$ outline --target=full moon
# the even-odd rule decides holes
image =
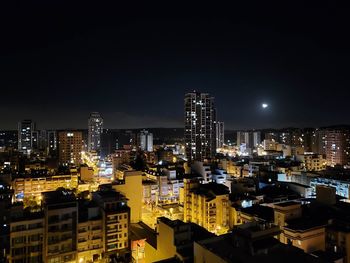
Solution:
[[[267,103],[263,103],[262,106],[263,110],[264,109],[268,108],[269,105]]]

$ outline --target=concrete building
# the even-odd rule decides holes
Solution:
[[[230,205],[229,198],[229,191],[227,187],[221,184],[212,183],[204,184],[200,184],[197,179],[184,179],[184,220],[187,222],[193,222],[203,227],[209,231],[221,233],[221,231],[225,232],[229,225],[229,209]]]
[[[282,232],[279,237],[280,242],[287,244],[288,242],[287,238],[283,232],[284,227],[287,225],[287,221],[290,220],[299,218],[303,215],[302,214],[301,204],[297,202],[291,201],[287,201],[289,202],[285,202],[279,203],[274,205],[274,224],[279,226],[282,230]]]
[[[78,253],[78,262],[87,262],[85,263],[99,262],[99,260],[102,260],[102,256],[104,251],[103,236],[102,217],[100,208],[93,202],[84,201],[79,203],[79,218],[77,230],[77,239],[78,243],[77,247]]]
[[[201,161],[212,158],[216,152],[215,128],[216,114],[214,107],[214,98],[207,93],[192,92],[186,94],[184,102],[185,106],[184,112],[185,126],[185,137],[186,155],[189,161],[193,161],[196,160]]]
[[[325,135],[325,152],[326,156],[327,164],[331,166],[340,165],[348,165],[350,158],[350,131],[343,129],[336,129],[332,130],[326,130]]]
[[[103,132],[103,119],[99,113],[97,112],[92,112],[88,120],[88,151],[93,151],[100,152],[101,148],[101,136]]]
[[[41,212],[33,213],[27,213],[23,211],[22,215],[14,218],[12,218],[10,226],[10,245],[9,258],[8,256],[9,263],[26,262],[35,262],[39,263],[44,262],[42,253],[43,249],[44,223],[43,215]]]
[[[238,162],[236,162],[230,159],[221,159],[220,161],[220,165],[222,169],[226,170],[228,175],[235,177],[239,177],[243,176],[243,164]]]
[[[101,190],[93,193],[93,199],[99,206],[101,210],[102,216],[103,238],[104,258],[116,258],[126,260],[130,257],[129,253],[129,241],[128,243],[129,233],[128,229],[130,221],[130,209],[127,204],[127,199],[121,194],[117,192],[109,190],[110,191]]]
[[[33,139],[33,133],[35,130],[35,123],[31,120],[23,120],[18,123],[18,149],[19,151],[24,153],[25,154],[29,154],[32,152],[33,148],[33,142],[32,137]]]
[[[320,186],[327,186],[335,189],[336,194],[344,198],[349,200],[350,198],[350,182],[345,180],[340,180],[331,178],[321,177],[312,177],[310,181],[310,185],[313,189],[313,193],[316,194],[317,187]]]
[[[69,164],[79,165],[81,162],[81,153],[83,144],[82,141],[83,140],[82,136],[82,132],[76,131],[61,131],[59,132],[58,133],[58,140],[59,158],[59,162],[60,164],[71,165]]]
[[[57,136],[57,132],[55,131],[48,131],[47,134],[47,154],[52,156],[57,154],[58,142]]]
[[[304,154],[303,156],[303,160],[306,172],[307,171],[320,171],[325,170],[326,166],[326,159],[320,154]]]
[[[164,260],[169,260],[175,257],[180,262],[193,262],[193,258],[197,255],[193,255],[193,242],[214,237],[214,235],[198,225],[192,223],[188,223],[178,220],[171,220],[161,216],[157,221],[157,230],[152,234],[149,233],[143,238],[146,239],[145,250],[145,258],[144,262],[147,263],[156,262]]]
[[[246,148],[251,149],[251,150],[258,147],[261,143],[261,132],[259,131],[238,131],[237,134],[237,146],[239,147],[244,144]]]
[[[350,238],[349,221],[345,222],[343,222],[347,220],[344,218],[343,220],[337,221],[339,220],[334,221],[332,225],[327,227],[326,234],[326,248],[329,252],[330,251],[344,255],[344,261],[345,263],[349,263],[350,261]]]
[[[155,204],[157,203],[158,193],[159,191],[157,182],[152,180],[144,180],[142,181],[143,193],[142,202],[145,204]]]
[[[142,171],[137,171],[130,169],[124,169],[120,168],[118,173],[122,172],[123,173],[122,177],[118,176],[119,179],[113,183],[113,188],[118,192],[122,193],[128,200],[128,205],[130,208],[130,223],[137,223],[141,221],[142,213],[142,201],[143,197],[142,176]]]
[[[215,121],[216,135],[216,148],[222,148],[224,145],[224,122]]]
[[[316,188],[316,199],[319,203],[327,205],[332,205],[336,204],[336,188],[331,186],[321,185],[317,185]]]
[[[85,182],[89,182],[93,181],[94,177],[94,170],[93,168],[86,165],[80,167],[80,179]]]
[[[306,253],[310,253],[321,250],[321,251],[325,251],[325,246],[326,228],[327,222],[322,222],[321,220],[317,220],[308,218],[298,218],[300,219],[289,220],[287,224],[283,229],[284,233],[287,243],[301,249]]]
[[[44,248],[43,252],[44,262],[66,262],[77,263],[77,234],[78,212],[78,206],[74,193],[67,191],[56,191],[54,192],[47,192],[43,193],[44,221]]]
[[[269,140],[265,139],[263,142],[263,147],[264,151],[277,151],[278,149],[278,142],[277,142],[273,140]]]
[[[148,132],[149,131],[143,130],[141,130],[138,136],[139,140],[139,147],[142,151],[153,152],[153,134]]]
[[[230,234],[223,235],[194,243],[194,263],[213,262],[223,263],[236,262],[319,262],[318,260],[296,248],[282,244],[273,237],[280,233],[279,227],[270,224],[253,222],[253,223],[244,224],[236,227]]]
[[[56,191],[58,188],[75,189],[78,187],[78,175],[56,175],[54,176],[33,177],[29,177],[15,178],[12,182],[12,188],[14,192],[14,201],[23,201],[25,197],[37,198],[38,200],[41,198],[41,194],[44,192]]]

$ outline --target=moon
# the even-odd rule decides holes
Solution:
[[[265,109],[269,107],[270,106],[266,103],[262,103],[262,105],[261,105],[263,109]]]

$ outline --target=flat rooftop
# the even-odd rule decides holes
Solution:
[[[287,222],[287,226],[284,227],[287,229],[289,229],[295,231],[305,231],[317,228],[321,228],[326,226],[327,225],[327,221],[323,219],[316,217],[311,217],[313,218],[307,217],[303,217],[301,218],[290,220]]]
[[[65,203],[74,202],[77,200],[75,195],[72,191],[68,190],[61,190],[57,191],[45,192],[43,194],[43,199],[45,204],[49,205],[52,204],[56,204]]]
[[[147,243],[149,243],[152,247],[157,248],[157,235],[156,231],[152,229],[145,224],[141,222],[137,223],[130,224],[130,238],[131,240],[135,240],[146,239]]]
[[[302,205],[298,202],[294,201],[286,201],[288,202],[284,202],[275,204],[275,206],[284,207],[294,206],[297,205]]]

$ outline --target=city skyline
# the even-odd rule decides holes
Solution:
[[[71,121],[67,121],[68,125],[63,124],[63,126],[47,125],[45,127],[45,121],[41,122],[36,119],[30,118],[24,118],[16,120],[8,125],[0,126],[0,130],[7,131],[17,131],[18,127],[18,122],[29,120],[34,121],[38,130],[58,130],[89,130],[87,123],[86,125],[86,120],[91,112],[82,120],[81,118],[71,119]],[[225,131],[243,131],[266,130],[274,130],[293,129],[324,128],[335,127],[350,126],[350,123],[343,122],[335,123],[324,123],[320,125],[294,124],[287,125],[265,126],[260,127],[254,126],[233,126],[228,123],[228,126],[225,121]],[[139,121],[131,121],[126,125],[117,126],[112,126],[107,123],[104,126],[104,130],[132,130],[155,129],[173,129],[184,129],[183,123],[185,123],[183,119],[177,122],[173,122],[169,125],[162,125],[160,121],[147,122],[151,124],[142,126],[137,124]],[[108,119],[103,115],[104,120]],[[113,121],[109,122],[113,124]]]
[[[213,94],[227,129],[266,128],[322,126],[337,124],[349,124],[347,100],[349,81],[347,77],[349,54],[347,50],[349,40],[346,34],[348,19],[347,10],[329,6],[313,8],[284,7],[278,12],[265,6],[246,7],[242,4],[229,9],[203,6],[199,9],[190,6],[182,13],[175,8],[165,14],[141,5],[137,7],[119,6],[117,13],[95,6],[80,6],[74,3],[67,9],[63,3],[48,3],[44,5],[30,3],[21,5],[10,5],[2,18],[10,26],[4,30],[0,51],[2,75],[0,82],[4,99],[0,106],[0,129],[14,129],[17,122],[23,119],[34,119],[42,128],[82,128],[86,126],[86,116],[93,111],[101,112],[105,119],[106,127],[115,128],[160,127],[183,127],[183,95],[194,90]],[[268,108],[262,109],[261,104],[269,104]],[[19,93],[15,97],[13,90]]]
[[[205,2],[195,3],[140,1],[88,2],[90,1],[6,1],[1,5],[0,86],[0,263],[205,263],[260,262],[350,263],[350,119],[349,115],[350,81],[350,38],[347,33],[350,25],[350,8],[344,8],[334,1],[325,4],[254,1]]]

